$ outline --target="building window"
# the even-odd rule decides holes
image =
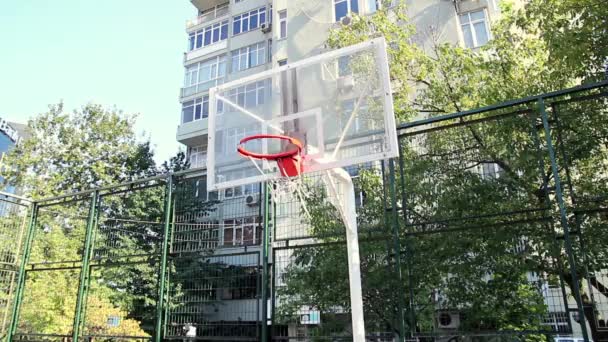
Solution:
[[[491,180],[500,178],[503,171],[499,165],[495,163],[481,163],[478,167],[478,172],[482,179],[487,180]]]
[[[259,271],[259,267],[245,266],[231,266],[228,270],[226,284],[220,288],[220,296],[222,300],[230,300],[253,299],[257,298],[258,293]]]
[[[355,136],[362,133],[375,129],[376,124],[372,118],[374,116],[369,114],[369,109],[367,103],[361,103],[355,116],[353,121],[352,121],[346,134],[351,137]],[[348,124],[355,109],[357,100],[355,99],[350,99],[342,102],[341,105],[340,115],[335,115],[336,128],[334,134],[338,137],[341,135]]]
[[[489,39],[489,30],[485,10],[470,12],[459,15],[459,18],[466,48],[475,48],[486,44]]]
[[[266,51],[265,42],[261,42],[236,50],[232,51],[232,62],[231,71],[236,72],[257,66],[266,63]]]
[[[184,86],[182,96],[188,96],[208,89],[221,83],[226,75],[226,56],[219,56],[209,60],[193,64],[186,67]]]
[[[287,37],[287,10],[283,10],[278,12],[279,16],[279,39],[282,39]]]
[[[334,0],[334,5],[335,21],[339,21],[350,13],[358,13],[358,0]]]
[[[208,117],[209,107],[209,95],[204,95],[206,96],[189,101],[184,102],[182,105],[182,123],[186,123]]]
[[[562,333],[567,333],[569,330],[568,322],[569,318],[567,312],[549,312],[543,320],[544,321],[540,324],[550,327],[553,332]]]
[[[245,196],[258,194],[261,192],[259,183],[252,183],[224,189],[224,199],[236,198]],[[226,146],[236,146],[243,137],[248,136],[259,130],[259,126],[258,129],[252,129],[248,131],[244,129],[236,129],[226,132]],[[257,169],[250,169],[246,170],[240,170],[229,172],[225,175],[227,180],[244,179],[242,178],[254,177],[260,173]],[[255,151],[261,149],[261,143],[256,146],[250,145],[250,148]]]
[[[110,327],[119,327],[120,325],[120,317],[116,316],[109,316],[107,319],[107,326]]]
[[[211,201],[216,201],[220,198],[217,191],[208,192],[206,187],[207,185],[206,178],[202,178],[204,179],[200,179],[195,182],[195,191],[194,193],[195,197],[204,202]],[[206,158],[206,154],[202,157]]]
[[[213,24],[206,27],[195,32],[189,33],[189,51],[213,44],[223,40],[227,39],[228,35],[228,20],[224,20],[224,21]]]
[[[245,218],[226,220],[224,222],[223,231],[224,235],[223,244],[225,246],[237,246],[256,245],[260,243],[261,239],[261,231],[262,231],[260,223],[261,221],[258,216]]]
[[[206,163],[207,156],[206,152],[206,148],[203,146],[195,146],[197,147],[193,147],[190,149],[189,160],[191,169],[192,168],[197,168],[204,167]],[[196,192],[196,197],[200,197],[199,196],[198,186]]]
[[[233,36],[242,33],[247,32],[254,29],[258,27],[262,24],[266,22],[266,7],[262,7],[255,10],[233,17]]]
[[[252,108],[261,105],[265,103],[265,98],[267,94],[266,87],[266,81],[257,81],[241,87],[231,89],[228,93],[228,96],[231,102],[235,103],[239,106],[246,108]]]

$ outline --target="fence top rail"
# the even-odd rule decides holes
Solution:
[[[2,196],[16,199],[28,202],[33,202],[32,200],[25,197],[24,197],[14,194],[1,191],[0,190],[0,195],[2,195]]]
[[[400,124],[397,127],[398,134],[402,135],[406,132],[401,132],[401,131],[414,127],[452,119],[464,117],[476,114],[479,114],[495,110],[502,109],[514,106],[528,104],[542,99],[544,100],[579,92],[608,86],[608,80],[600,82],[585,84],[570,88],[546,93],[508,101],[475,109],[439,116],[429,118]]]
[[[128,186],[131,186],[159,180],[165,180],[172,176],[179,176],[198,175],[207,169],[205,167],[195,168],[173,172],[164,173],[156,176],[134,180],[122,183],[112,184],[106,186],[93,188],[85,190],[52,197],[44,198],[36,201],[29,198],[29,202],[34,202],[41,203],[55,201],[67,198],[89,195],[95,192],[99,192],[111,190]]]

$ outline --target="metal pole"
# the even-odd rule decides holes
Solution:
[[[406,250],[406,259],[408,278],[409,301],[408,302],[410,325],[410,337],[413,337],[416,332],[416,328],[417,322],[416,323],[415,301],[413,283],[413,279],[412,250],[413,248],[410,242],[410,238],[405,234]],[[404,161],[401,148],[401,144],[399,144],[399,165],[401,177],[400,181],[402,201],[402,210],[404,222],[407,227],[408,221],[406,209],[407,209],[405,174]]]
[[[32,203],[32,211],[30,215],[30,222],[24,246],[24,250],[18,276],[18,283],[15,298],[15,302],[12,315],[11,324],[7,333],[7,341],[11,342],[15,333],[17,328],[24,287],[25,287],[25,276],[26,274],[25,269],[29,259],[34,235],[38,212],[38,203]]]
[[[98,191],[94,191],[91,197],[91,201],[89,211],[88,220],[86,228],[85,240],[79,284],[73,327],[73,334],[72,338],[73,342],[78,341],[82,319],[83,309],[86,301],[87,289],[89,281],[89,265],[92,249],[92,239],[96,218],[99,193]]]
[[[170,290],[171,278],[171,273],[169,270],[167,273],[165,287],[165,296],[167,305],[164,305],[163,310],[164,313],[163,316],[165,324],[168,322],[169,316],[169,307],[170,307],[169,303],[171,294]],[[174,220],[176,213],[176,209],[178,200],[177,198],[171,203],[174,203],[171,208],[172,216],[172,220]],[[168,237],[169,241],[169,245],[172,245],[174,238],[173,234],[175,230],[171,229]],[[167,332],[166,329],[162,329],[162,340],[166,337]],[[170,249],[168,245],[168,254]],[[167,266],[168,269],[172,266]]]
[[[159,279],[159,287],[157,305],[156,330],[155,333],[155,341],[160,342],[162,339],[162,324],[163,310],[165,299],[165,288],[167,269],[167,263],[168,245],[172,216],[172,212],[173,182],[173,175],[168,175],[165,194],[165,199],[164,218],[165,222],[161,252],[161,261]]]
[[[551,201],[549,197],[549,190],[548,179],[545,175],[544,169],[546,169],[544,161],[544,156],[541,151],[541,144],[537,129],[536,128],[536,121],[538,117],[535,112],[530,114],[530,132],[533,138],[537,154],[539,165],[539,175],[542,180],[543,184],[542,188],[544,189],[544,205],[547,211],[551,210]],[[567,312],[568,302],[568,294],[567,294],[564,282],[564,269],[563,261],[560,254],[561,244],[559,242],[557,234],[553,225],[552,221],[548,223],[549,228],[552,233],[555,242],[552,246],[552,252],[557,263],[559,276],[560,287],[562,294],[562,299],[565,307],[564,308]],[[569,331],[572,331],[572,323],[569,318],[567,321]]]
[[[326,171],[326,182],[328,190],[329,199],[338,211],[344,223],[346,232],[346,245],[348,268],[352,329],[352,340],[355,342],[365,342],[365,326],[361,270],[361,262],[359,246],[355,193],[354,185],[351,177],[344,169],[336,168]]]
[[[573,285],[573,291],[577,304],[578,312],[581,322],[581,330],[585,342],[588,342],[589,340],[581,293],[580,292],[580,283],[578,277],[576,264],[568,222],[565,202],[564,202],[560,178],[554,149],[552,143],[551,134],[546,111],[544,99],[539,97],[538,103],[540,112],[542,116],[543,125],[546,137],[547,146],[551,162],[551,167],[555,182],[556,196],[560,213],[560,219],[564,233],[564,238],[567,255],[570,265],[570,269]]]
[[[263,265],[262,276],[262,291],[261,295],[262,301],[262,314],[261,341],[266,342],[268,341],[268,336],[267,307],[269,268],[268,262],[269,248],[269,192],[269,184],[264,184],[264,222],[263,239],[262,243],[263,247],[262,252],[262,261]]]
[[[399,286],[402,286],[403,282],[403,278],[401,268],[401,248],[399,236],[396,195],[394,159],[389,159],[389,191],[391,198],[392,223],[394,243],[395,263],[395,268],[398,278]],[[399,310],[399,318],[400,340],[405,342],[405,318],[404,313],[405,303],[403,297],[402,292],[398,290]]]

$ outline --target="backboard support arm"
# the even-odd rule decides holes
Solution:
[[[349,278],[353,340],[355,342],[365,342],[364,310],[363,310],[360,259],[358,239],[358,232],[356,216],[356,206],[354,185],[350,176],[344,169],[340,168],[326,170],[326,175],[330,201],[339,210],[346,227],[347,254],[349,273]]]

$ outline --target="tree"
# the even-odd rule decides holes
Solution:
[[[605,69],[608,65],[608,9],[603,1],[597,0],[561,0],[540,1],[531,1],[528,5],[517,17],[517,25],[528,32],[532,32],[540,37],[547,44],[551,63],[563,65],[571,74],[591,80],[603,79]]]
[[[116,110],[106,110],[99,105],[89,104],[71,114],[64,112],[63,103],[49,107],[49,111],[28,122],[30,137],[10,152],[7,156],[6,164],[13,166],[4,170],[6,182],[23,189],[29,197],[36,199],[85,190],[95,187],[118,183],[137,178],[156,174],[156,168],[148,142],[138,143],[134,129],[135,117],[122,114]]]
[[[403,181],[405,185],[405,216],[400,219],[400,239],[407,248],[403,253],[403,274],[411,273],[411,282],[406,285],[393,282],[396,274],[390,272],[391,256],[386,244],[365,241],[361,247],[364,299],[369,325],[396,331],[398,327],[397,293],[406,293],[406,300],[415,303],[419,321],[411,330],[426,331],[432,330],[435,310],[457,310],[462,313],[461,327],[468,331],[543,330],[542,319],[548,310],[540,290],[549,283],[555,284],[562,267],[568,268],[564,250],[556,243],[555,234],[560,234],[559,222],[548,219],[558,213],[549,200],[555,197],[554,181],[545,151],[537,147],[545,135],[538,123],[536,108],[521,106],[521,113],[512,115],[503,110],[431,126],[435,129],[402,139]],[[581,77],[595,74],[606,54],[603,48],[589,49],[607,38],[605,25],[595,30],[584,28],[583,22],[597,20],[592,27],[605,22],[605,8],[592,1],[583,2],[583,12],[576,12],[575,1],[554,2],[556,6],[547,6],[545,1],[532,1],[519,12],[507,4],[503,8],[503,19],[493,27],[493,41],[476,52],[436,41],[427,53],[410,43],[413,30],[402,7],[380,11],[372,17],[354,17],[351,24],[332,31],[328,41],[331,47],[340,47],[367,40],[370,36],[383,35],[387,40],[398,122],[410,119],[415,115],[435,116],[470,109],[575,85]],[[606,179],[594,165],[602,165],[608,158],[603,148],[608,135],[602,123],[607,117],[605,100],[597,99],[573,104],[559,112],[563,137],[555,143],[558,149],[567,149],[571,162],[562,161],[560,172],[566,180],[566,166],[571,170],[582,193],[606,194]],[[281,301],[285,314],[292,314],[302,305],[317,305],[323,309],[348,308],[347,294],[345,269],[338,266],[336,260],[344,260],[344,249],[332,245],[296,250],[285,276],[286,286],[281,291],[288,298]],[[586,251],[577,250],[579,264],[598,272],[607,268],[602,260],[607,246],[599,236],[605,231],[605,220],[593,214],[571,214],[569,219],[573,226],[585,231]],[[376,232],[387,232],[388,226],[383,219],[382,204],[368,199],[383,196],[376,178],[362,177],[359,186],[366,189],[367,208],[359,214],[359,225],[373,225]],[[307,206],[323,217],[309,221],[313,236],[322,241],[331,242],[325,235],[329,222],[336,222],[334,211],[314,197]],[[595,340],[601,338],[590,308],[585,312]],[[592,285],[600,292],[605,288],[596,278],[590,277]],[[555,44],[565,37],[575,41],[576,45]],[[342,230],[339,220],[331,229],[336,234]],[[411,101],[411,87],[418,88],[418,95]],[[408,286],[413,288],[414,298],[409,297]],[[565,277],[572,294],[573,282]],[[492,167],[493,173],[483,173],[484,168]],[[545,170],[539,170],[539,162],[544,162]],[[579,277],[587,276],[581,266]]]
[[[38,199],[110,185],[155,175],[176,168],[188,167],[183,154],[178,155],[161,170],[157,169],[149,142],[138,142],[134,128],[135,117],[91,104],[70,114],[64,112],[62,104],[58,104],[29,122],[31,137],[15,148],[7,157],[7,164],[13,167],[5,170],[3,175],[7,182],[24,190],[27,196]],[[26,332],[71,334],[79,275],[78,270],[35,270],[41,268],[69,264],[82,258],[86,223],[89,215],[89,199],[84,199],[40,208],[29,266],[35,268],[28,273],[19,330]],[[117,333],[144,336],[152,333],[157,291],[155,286],[158,264],[152,260],[122,267],[104,267],[92,269],[93,283],[88,297],[85,333]],[[93,253],[94,262],[119,258],[123,255],[141,255],[159,253],[164,217],[163,209],[164,185],[102,197]],[[108,327],[106,315],[116,316],[121,322],[117,327]]]

